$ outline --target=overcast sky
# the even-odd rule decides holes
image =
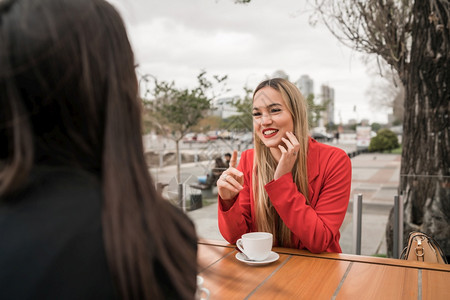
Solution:
[[[373,122],[387,123],[387,112],[371,106],[367,93],[372,78],[361,60],[360,54],[340,44],[323,25],[311,26],[308,21],[310,14],[304,0],[253,0],[249,5],[236,5],[232,0],[110,0],[120,11],[125,20],[127,28],[141,74],[150,74],[161,80],[175,81],[177,87],[195,87],[196,77],[202,69],[211,75],[228,75],[228,86],[231,90],[230,95],[243,95],[243,88],[246,84],[253,90],[261,80],[279,70],[285,71],[293,83],[303,74],[309,75],[314,81],[314,87],[316,95],[320,93],[320,85],[326,84],[335,89],[335,120],[346,122],[350,119],[360,120],[366,118]]]

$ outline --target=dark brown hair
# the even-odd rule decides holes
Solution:
[[[164,270],[164,276],[171,281],[177,295],[182,298],[194,297],[196,283],[196,248],[191,244],[196,242],[195,230],[190,221],[171,207],[156,191],[144,158],[141,131],[141,103],[138,96],[134,57],[121,17],[110,4],[102,0],[8,0],[0,3],[0,196],[12,193],[23,184],[34,164],[49,157],[53,163],[84,169],[96,174],[102,180],[103,200],[102,222],[105,246],[110,267],[117,286],[123,298],[163,298],[164,292],[158,283],[156,270]]]

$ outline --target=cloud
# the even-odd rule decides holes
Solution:
[[[136,0],[132,1],[118,0],[110,0],[119,9],[125,20],[141,73],[149,73],[163,80],[175,81],[177,85],[185,87],[196,84],[196,76],[202,69],[211,74],[229,75],[228,85],[232,90],[229,94],[242,94],[244,85],[254,88],[261,79],[277,70],[284,70],[290,77],[291,81],[296,81],[302,74],[308,74],[314,81],[316,94],[322,84],[328,84],[335,89],[336,114],[340,111],[344,122],[351,118],[367,118],[380,122],[387,122],[385,111],[373,116],[370,110],[369,100],[365,94],[371,79],[360,59],[360,55],[340,44],[324,26],[311,27],[308,22],[309,14],[305,9],[305,1],[291,0],[255,0],[248,5],[236,5],[233,0],[170,0],[160,1]],[[358,117],[352,112],[355,104],[358,108]]]

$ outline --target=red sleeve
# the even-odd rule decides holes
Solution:
[[[297,189],[292,177],[291,173],[286,174],[277,180],[269,182],[265,187],[271,201],[281,218],[289,229],[293,232],[294,237],[294,241],[298,241],[298,248],[306,248],[313,253],[328,252],[341,252],[339,244],[339,229],[344,219],[349,200],[351,184],[351,162],[347,155],[342,151],[335,151],[326,159],[321,159],[320,164],[320,176],[314,183],[315,193],[318,193],[318,199],[313,208],[306,203],[306,199]]]
[[[252,227],[251,207],[250,198],[250,178],[252,170],[253,160],[250,154],[248,155],[249,151],[243,152],[237,169],[243,172],[244,176],[244,181],[243,190],[238,195],[236,200],[233,205],[229,210],[225,211],[222,205],[222,199],[218,196],[218,223],[219,229],[224,239],[233,244],[245,233],[249,232]]]

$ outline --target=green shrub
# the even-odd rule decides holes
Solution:
[[[373,139],[372,137],[369,147],[369,151],[371,152],[375,152],[379,151],[381,152],[386,150],[390,152],[392,150],[399,147],[398,139],[395,133],[388,129],[381,129]]]

